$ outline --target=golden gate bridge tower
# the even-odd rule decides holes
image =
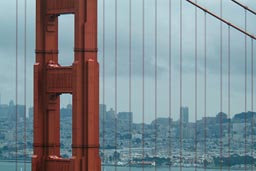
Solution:
[[[36,62],[34,66],[34,152],[32,160],[32,171],[101,171],[101,164],[99,156],[99,65],[97,61],[97,0],[36,0]],[[75,32],[74,61],[70,66],[60,66],[58,63],[58,16],[64,14],[74,14],[75,20]],[[72,94],[72,157],[68,159],[63,159],[60,155],[60,100],[59,96],[64,93]]]

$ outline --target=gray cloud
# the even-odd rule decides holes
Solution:
[[[179,1],[172,1],[172,6],[171,49],[169,49],[169,13],[168,9],[169,1],[158,1],[157,42],[158,97],[159,101],[158,112],[159,116],[167,116],[168,112],[168,96],[169,50],[171,51],[172,63],[172,88],[173,107],[172,112],[175,119],[178,119],[179,105],[179,95],[180,87],[179,83],[180,51],[179,47],[180,41]],[[13,89],[15,83],[15,3],[3,0],[0,4],[1,8],[0,15],[1,24],[0,31],[0,54],[2,61],[0,65],[1,71],[0,76],[3,81],[0,86],[4,98],[8,100],[14,98]],[[102,68],[103,55],[105,59],[106,83],[106,98],[108,107],[114,107],[113,89],[115,65],[115,21],[114,0],[106,1],[105,28],[105,50],[103,54],[102,9],[102,1],[100,0],[98,8],[98,31],[99,61],[101,65],[101,74]],[[183,95],[184,105],[188,105],[191,110],[191,120],[193,116],[194,104],[194,98],[195,44],[195,22],[195,7],[183,0],[183,53]],[[128,97],[129,55],[129,0],[118,1],[117,50],[119,101],[118,110],[127,110]],[[220,67],[219,63],[220,47],[220,22],[213,18],[207,15],[207,63],[208,85],[209,108],[209,113],[214,116],[219,110],[219,99],[218,95],[219,89],[219,73]],[[142,1],[132,1],[132,11],[131,40],[132,42],[131,53],[132,60],[133,108],[137,122],[141,116],[142,60]],[[154,0],[147,0],[145,4],[145,78],[146,84],[145,89],[147,101],[146,102],[148,118],[148,122],[154,118],[154,107],[155,49],[155,15]],[[244,35],[231,28],[231,68],[232,78],[238,80],[232,82],[232,98],[237,99],[243,97],[243,86],[241,82],[244,72]],[[29,103],[32,105],[33,65],[35,58],[34,50],[35,46],[35,1],[28,1],[28,15],[27,64],[28,68],[27,75]],[[72,16],[60,17],[60,59],[60,63],[64,65],[70,65],[73,59],[73,21]],[[199,83],[198,87],[201,91],[203,87],[204,57],[204,13],[198,9],[198,79]],[[244,10],[234,4],[230,1],[223,1],[223,17],[227,19],[240,27],[244,29]],[[22,36],[24,24],[22,3],[19,1],[19,41],[19,58],[20,70],[24,66],[23,59],[24,36]],[[224,78],[227,79],[227,26],[223,23],[223,68]],[[219,14],[219,1],[213,0],[198,0],[198,3]],[[255,22],[251,22],[256,18],[248,13],[248,31],[254,34]],[[238,105],[239,100],[234,100],[232,112],[242,112]],[[248,77],[250,74],[250,41],[248,37]],[[256,9],[255,3],[248,0],[240,1],[255,9]],[[203,102],[202,98],[203,94],[199,92],[200,102]],[[201,115],[203,110],[199,110]],[[22,84],[22,80],[18,80]]]

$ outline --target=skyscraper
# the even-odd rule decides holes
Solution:
[[[133,113],[131,112],[119,112],[118,115],[118,120],[122,122],[131,123],[133,123]]]
[[[187,107],[181,107],[180,110],[180,118],[183,124],[185,124],[189,123],[189,108]]]
[[[106,108],[107,108],[105,104],[100,104],[100,109],[99,107],[100,115],[100,120],[101,122],[107,118],[105,118],[106,116]]]

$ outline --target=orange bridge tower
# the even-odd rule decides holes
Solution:
[[[32,160],[32,171],[101,171],[101,164],[99,156],[99,65],[97,61],[97,0],[36,0],[36,62],[34,66],[34,154]],[[64,14],[74,14],[75,20],[75,31],[74,62],[68,66],[60,66],[58,63],[58,16]],[[69,159],[63,159],[60,155],[60,102],[59,95],[65,93],[72,93],[72,157]]]

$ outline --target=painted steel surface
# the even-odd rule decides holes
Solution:
[[[97,61],[97,0],[36,0],[36,62],[34,66],[34,154],[32,160],[32,171],[101,171],[101,164],[99,156],[99,65]],[[75,20],[75,29],[74,62],[69,66],[60,66],[58,63],[58,16],[64,14],[74,14]],[[60,101],[59,94],[68,93],[72,94],[72,157],[69,159],[63,159],[60,155]]]

